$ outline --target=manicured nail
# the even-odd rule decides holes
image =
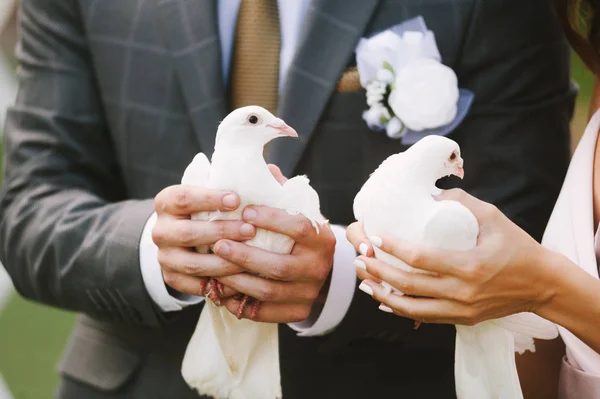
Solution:
[[[371,296],[373,295],[373,291],[371,287],[365,283],[363,282],[359,285],[359,289],[365,293]]]
[[[245,236],[250,237],[254,235],[254,230],[255,232],[254,226],[250,225],[252,224],[244,223],[245,224],[241,225],[239,230],[241,235]]]
[[[243,213],[243,219],[246,221],[253,221],[255,220],[257,216],[257,212],[255,209],[251,208],[246,208]]]
[[[215,245],[214,250],[217,255],[222,255],[226,256],[230,254],[230,246],[227,242],[220,241]]]
[[[393,313],[393,310],[389,307],[382,304],[379,307],[380,310],[388,313]]]
[[[361,243],[359,246],[359,251],[363,256],[367,256],[368,246],[369,245],[365,243]]]
[[[222,198],[222,202],[223,206],[229,209],[235,209],[237,206],[237,199],[236,195],[232,194],[227,194]]]
[[[367,270],[365,262],[359,259],[356,259],[354,262],[355,267],[362,269],[366,271]]]
[[[369,239],[373,246],[380,248],[382,244],[382,240],[380,237],[376,236],[370,236]]]

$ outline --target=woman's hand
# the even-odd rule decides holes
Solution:
[[[406,272],[373,258],[366,251],[356,259],[357,273],[363,281],[361,289],[383,304],[380,309],[422,322],[473,325],[485,320],[525,311],[533,312],[553,297],[553,285],[549,280],[554,271],[551,254],[505,216],[495,207],[479,200],[460,190],[449,190],[438,199],[459,201],[473,212],[481,226],[477,247],[469,252],[447,251],[414,244],[389,237],[368,237],[372,244],[400,259],[415,268],[434,273],[434,275]],[[348,228],[348,239],[358,248],[370,250],[370,246],[365,246],[367,239],[359,225],[355,224]],[[407,295],[387,294],[378,282],[385,281]]]

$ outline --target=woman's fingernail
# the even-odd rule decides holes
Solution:
[[[393,310],[389,307],[385,305],[381,304],[379,307],[380,310],[384,312],[391,313],[393,313]]]
[[[245,236],[250,237],[254,235],[254,230],[255,232],[254,226],[250,225],[252,224],[244,223],[245,224],[241,225],[239,230],[242,235]]]
[[[369,245],[365,243],[361,243],[359,246],[359,251],[363,256],[367,256],[368,246]]]
[[[220,241],[214,246],[214,250],[217,255],[222,255],[226,256],[230,254],[230,246],[227,242]]]
[[[237,206],[237,199],[236,195],[232,194],[226,194],[222,199],[222,205],[229,209],[235,209]]]
[[[365,262],[362,261],[358,259],[355,259],[354,263],[355,267],[362,269],[366,271],[367,270]]]
[[[243,219],[247,221],[253,221],[255,220],[257,216],[257,212],[255,209],[251,208],[246,208],[243,213]]]
[[[373,291],[371,287],[365,283],[363,282],[359,285],[359,289],[365,293],[371,296],[373,295]]]
[[[382,243],[382,239],[380,237],[376,236],[370,236],[369,239],[373,246],[374,245],[376,247],[381,247]]]

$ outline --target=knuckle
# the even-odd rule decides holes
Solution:
[[[295,312],[294,319],[295,322],[301,322],[307,319],[310,315],[311,310],[311,306],[305,305],[307,306],[303,306],[299,307],[297,311]]]
[[[163,279],[166,285],[167,285],[175,289],[177,285],[179,280],[178,276],[176,273],[168,272],[163,271]]]
[[[184,246],[194,246],[198,237],[198,234],[194,227],[192,223],[185,223],[185,227],[181,229],[179,235],[179,239],[180,243]]]
[[[463,303],[472,304],[476,301],[477,293],[476,294],[476,289],[469,287],[465,287],[457,292],[457,299]]]
[[[300,223],[297,229],[297,233],[296,233],[299,238],[305,238],[313,234],[314,230],[313,226],[312,225],[308,219],[304,218],[303,218]]]
[[[259,300],[267,302],[274,301],[276,297],[276,295],[275,291],[273,287],[269,285],[265,285],[259,289],[258,296],[259,296]]]
[[[468,307],[464,312],[464,317],[463,315],[464,323],[469,326],[473,326],[477,324],[480,316],[478,310],[472,307]]]
[[[478,259],[474,259],[466,264],[464,267],[464,275],[467,280],[472,281],[477,281],[481,278],[483,271],[482,265]]]
[[[397,312],[403,316],[407,318],[415,320],[419,320],[421,319],[419,316],[413,309],[409,308],[404,308],[400,309],[396,309],[393,311]]]
[[[272,269],[272,277],[278,280],[284,280],[288,278],[289,276],[290,269],[290,265],[286,263],[281,263]]]
[[[313,302],[318,298],[320,292],[320,288],[316,287],[312,287],[305,290],[307,300]]]
[[[153,229],[151,233],[151,236],[154,243],[159,247],[164,243],[166,236],[166,235],[162,228],[157,224]]]
[[[249,255],[247,251],[248,250],[243,249],[243,250],[237,252],[236,259],[235,263],[237,263],[241,265],[247,265],[247,264],[249,260]]]
[[[414,291],[414,285],[412,281],[408,278],[404,278],[398,282],[398,286],[399,290],[405,294],[412,294]]]
[[[193,275],[197,272],[197,268],[195,265],[191,264],[187,264],[183,265],[182,269],[184,273],[189,275]]]
[[[331,252],[335,251],[337,241],[334,234],[330,232],[327,236],[323,241],[323,245],[325,249],[329,252]]]
[[[315,272],[316,274],[315,276],[317,280],[322,282],[326,280],[329,276],[330,272],[330,267],[327,265],[328,266],[316,268]]]
[[[225,223],[217,222],[211,222],[214,227],[215,231],[214,234],[216,235],[216,239],[222,239],[227,238],[228,232],[227,226]]]
[[[172,256],[171,255],[171,251],[165,248],[159,248],[157,255],[157,259],[159,263],[162,267],[169,267],[170,265]]]
[[[161,213],[163,210],[166,204],[166,202],[165,198],[167,195],[166,189],[164,189],[156,195],[154,199],[154,209],[157,213]]]
[[[499,209],[494,205],[489,203],[485,203],[484,206],[483,211],[482,213],[485,218],[489,219],[493,219],[497,217],[500,213]]]
[[[412,250],[408,257],[409,263],[410,265],[414,267],[419,268],[425,264],[426,259],[426,255],[423,251],[418,249],[413,249],[415,250]]]
[[[188,208],[191,203],[191,195],[189,189],[181,185],[174,194],[173,202],[176,208],[183,210]]]

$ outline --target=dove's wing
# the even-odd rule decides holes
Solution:
[[[328,222],[321,214],[318,194],[309,184],[309,179],[305,176],[297,176],[284,183],[279,197],[274,207],[286,210],[290,214],[301,214],[311,221],[318,233],[319,227]],[[290,253],[293,247],[294,242],[291,238],[282,234],[269,231],[258,231],[256,239],[261,240],[265,244],[259,246],[271,251],[281,253]]]
[[[353,205],[353,210],[356,220],[363,224],[364,224],[364,217],[367,213],[369,209],[368,205],[372,200],[379,201],[382,199],[378,198],[373,198],[379,190],[380,184],[387,184],[395,178],[388,174],[402,172],[403,168],[398,165],[404,158],[402,153],[392,155],[382,162],[378,168],[372,173],[355,197]],[[395,167],[390,167],[392,163]]]
[[[278,201],[277,207],[285,210],[291,214],[301,214],[310,220],[314,227],[318,231],[320,227],[328,222],[321,214],[319,197],[317,193],[309,184],[309,179],[305,176],[297,176],[284,183],[281,196]]]
[[[442,207],[435,211],[425,228],[425,242],[431,245],[445,249],[460,250],[468,250],[475,247],[478,233],[478,227],[477,220],[469,210],[457,202],[451,201],[441,201]],[[533,350],[533,338],[550,340],[558,337],[558,331],[554,323],[548,321],[532,313],[524,312],[493,320],[497,325],[512,332],[515,336],[515,350],[521,353],[525,350]]]
[[[181,182],[182,184],[199,186],[201,187],[205,187],[208,181],[209,176],[210,172],[210,162],[204,153],[198,153],[191,162],[186,169],[183,175]]]
[[[515,350],[521,354],[528,350],[534,352],[535,348],[533,338],[539,339],[550,340],[555,339],[558,335],[558,330],[555,324],[535,314],[524,312],[511,315],[498,319],[494,320],[495,323],[513,333],[515,338]]]
[[[426,222],[423,231],[423,243],[437,248],[449,250],[467,251],[476,247],[479,230],[478,223],[474,215],[463,205],[455,201],[441,201],[436,204],[431,215]]]
[[[355,197],[353,205],[353,210],[356,220],[362,224],[364,223],[364,216],[367,210],[366,205],[369,203],[370,195],[373,190],[369,190],[370,186],[372,189],[372,184],[370,185],[371,179],[368,179],[360,190]]]
[[[185,170],[182,178],[181,183],[185,185],[192,185],[202,187],[206,187],[209,179],[211,165],[208,159],[204,153],[198,153]],[[195,214],[191,215],[192,220],[210,220],[212,214],[208,212],[200,212]],[[203,254],[208,253],[209,249],[207,245],[196,246],[196,251]]]
[[[458,398],[471,399],[487,398],[492,391],[499,398],[522,398],[514,357],[515,339],[510,331],[500,327],[495,320],[481,322],[473,327],[456,325],[455,368],[455,375]],[[463,251],[471,250],[476,246],[479,229],[478,223],[474,215],[460,203],[453,201],[441,201],[436,204],[433,212],[426,224],[423,233],[424,243],[443,249]]]

